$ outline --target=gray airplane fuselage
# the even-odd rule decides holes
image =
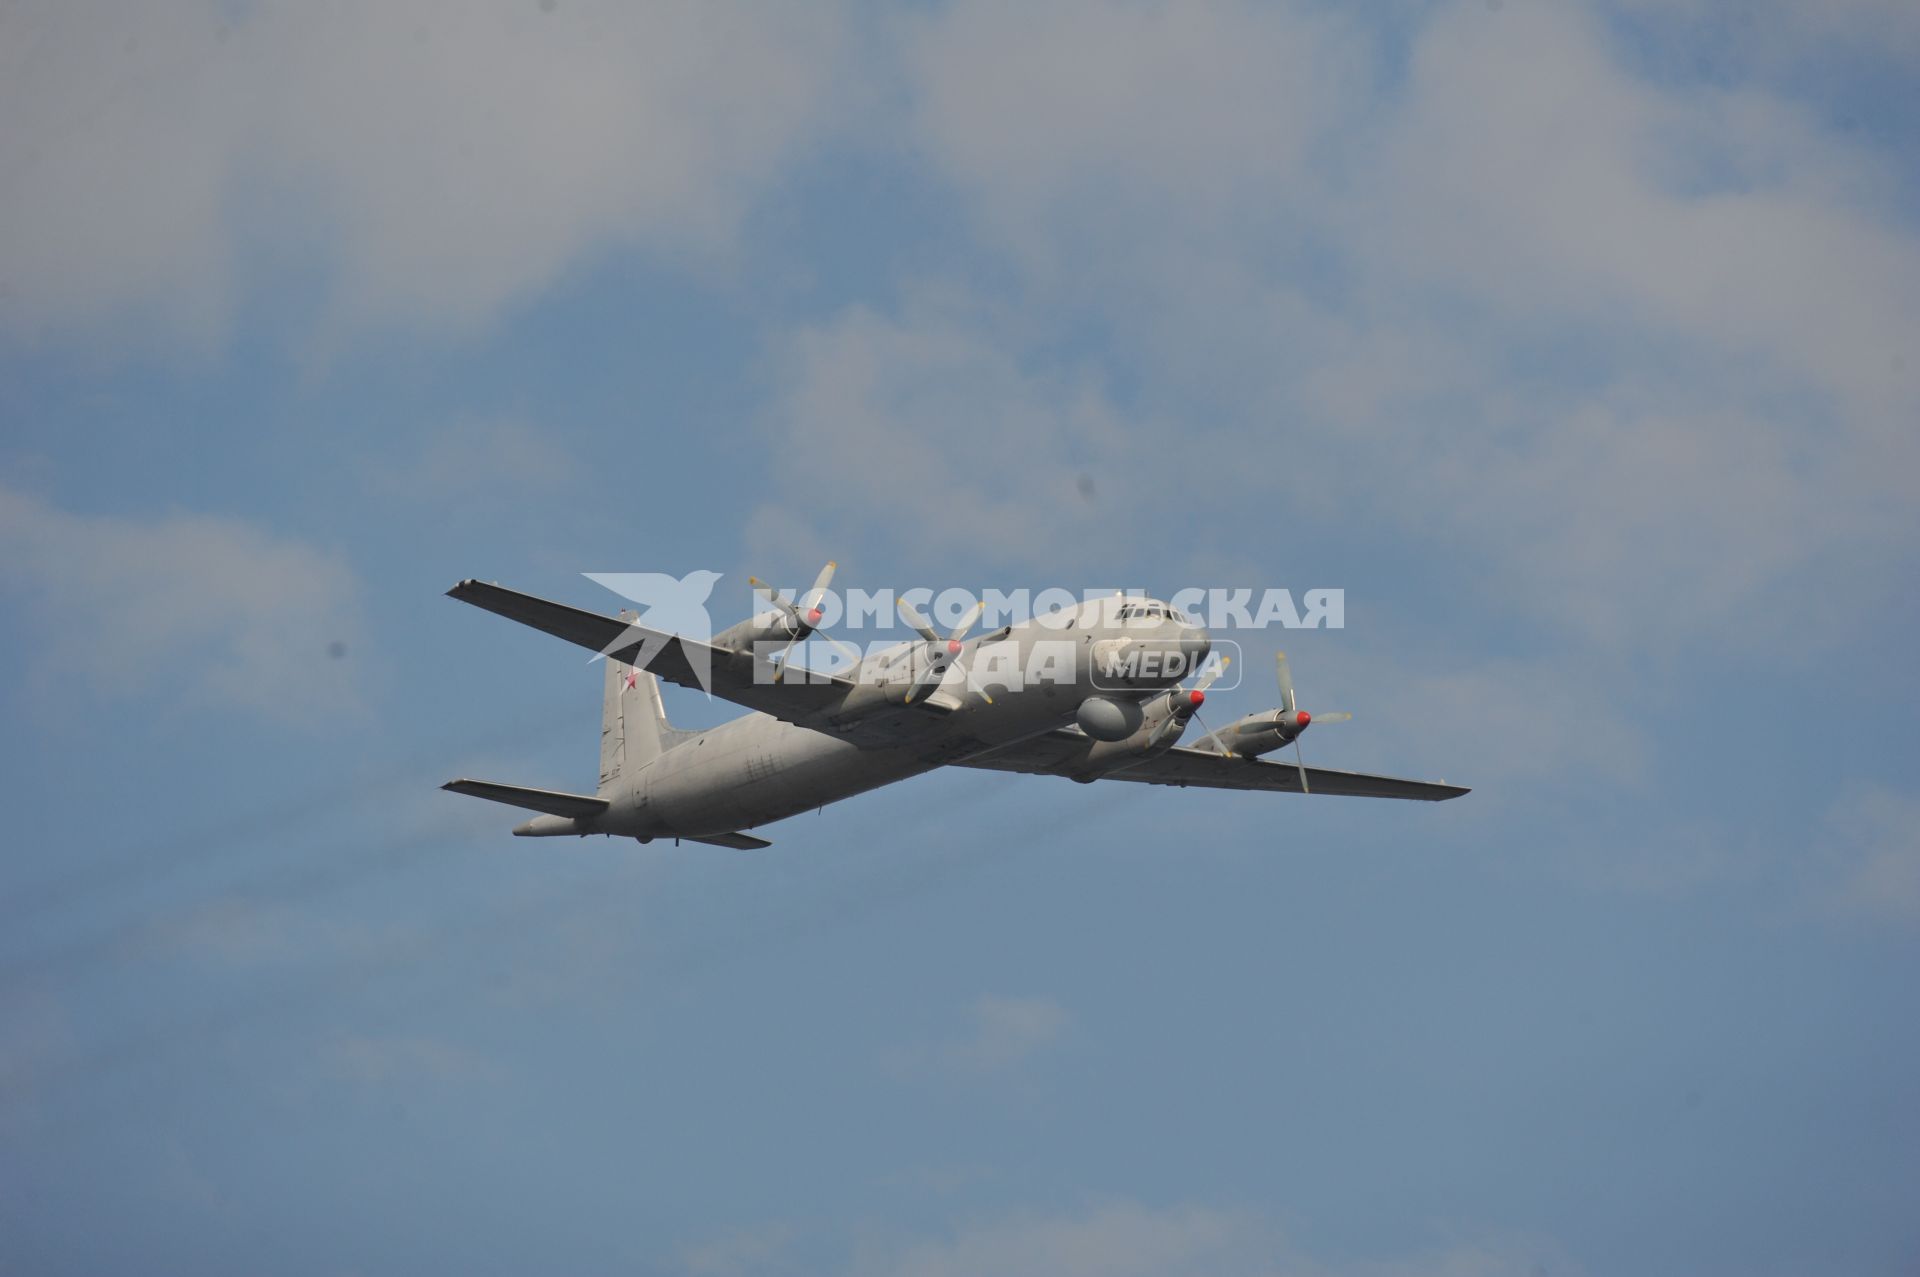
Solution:
[[[943,702],[959,702],[929,730],[898,746],[859,745],[829,731],[795,725],[758,712],[691,735],[635,769],[610,793],[608,810],[589,818],[539,817],[521,830],[531,834],[604,833],[643,839],[724,834],[764,825],[1075,722],[1083,704],[1096,697],[1128,710],[1160,694],[1205,657],[1211,645],[1205,631],[1166,609],[1154,620],[1115,620],[1114,600],[1101,598],[970,641],[939,684]],[[1180,653],[1181,673],[1095,678],[1115,643]],[[885,677],[885,668],[910,671],[922,645],[912,641],[874,654],[861,663],[863,675]],[[1044,649],[1052,663],[1043,679],[1021,678],[1011,688],[987,675],[982,695],[979,671],[996,665],[1027,670]]]

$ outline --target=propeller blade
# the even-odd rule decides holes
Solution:
[[[755,577],[748,577],[755,593],[765,598],[771,606],[783,616],[792,631],[788,641],[776,658],[778,665],[773,678],[776,683],[783,681],[788,659],[797,644],[817,631],[822,614],[820,604],[837,568],[837,562],[829,561],[817,576],[813,585],[804,597],[806,602],[803,610],[780,594],[771,586]],[[827,636],[838,647],[845,648],[837,639]],[[859,660],[858,653],[853,653],[853,660],[856,667]]]
[[[1175,743],[1183,733],[1188,719],[1177,715],[1170,715],[1162,721],[1150,736],[1147,742],[1147,749],[1157,748],[1163,743]]]
[[[796,644],[800,643],[802,636],[802,631],[797,628],[781,650],[776,659],[777,665],[773,677],[773,683],[778,684],[783,682],[785,673],[788,667],[788,660]]]
[[[849,677],[858,669],[863,659],[858,649],[829,633],[815,630],[812,635],[795,634],[776,657],[778,664],[773,677],[775,683],[783,682],[788,665],[788,659],[793,649],[807,637],[817,637],[823,639],[846,658],[847,664],[844,670],[831,671],[832,675],[844,674]],[[814,672],[811,666],[800,667],[810,674]]]
[[[929,670],[907,695],[905,702],[909,704],[924,690],[929,690],[938,685],[954,662],[962,655],[964,639],[984,611],[984,601],[977,603],[943,639],[922,614],[904,599],[899,598],[897,605],[903,617],[928,643]],[[963,676],[968,687],[977,692],[991,705],[992,697],[973,678],[970,670],[963,667]]]
[[[822,569],[806,596],[806,603],[803,612],[810,625],[817,625],[821,613],[820,604],[830,585],[837,568],[837,561],[829,561]]]
[[[1313,714],[1312,719],[1313,725],[1351,721],[1354,716],[1349,712],[1330,712],[1325,714],[1317,713]]]
[[[958,646],[977,621],[984,611],[985,602],[981,600],[975,607],[950,634],[948,642],[949,650],[957,660],[959,655]],[[984,686],[976,681],[970,663],[962,666],[963,675],[967,686],[978,693],[988,705],[994,704],[993,699]]]
[[[864,659],[858,649],[830,634],[822,635],[832,647],[846,656],[849,662],[847,669],[849,676],[858,669]]]
[[[921,636],[931,643],[939,643],[941,638],[924,616],[903,597],[897,599],[897,608],[910,627],[917,631]]]
[[[1220,754],[1224,757],[1231,758],[1233,754],[1222,739],[1208,727],[1196,708],[1193,714],[1194,719],[1207,732],[1196,745],[1195,748],[1202,748],[1208,741],[1212,741]]]
[[[994,704],[994,700],[983,684],[978,683],[975,678],[970,663],[962,666],[963,677],[968,688],[973,691],[978,693],[986,704],[990,705]]]
[[[1232,658],[1224,657],[1190,689],[1174,688],[1168,694],[1171,699],[1171,709],[1161,731],[1154,736],[1155,744],[1170,731],[1184,732],[1187,720],[1198,718],[1199,705],[1204,704],[1206,691],[1221,675]]]
[[[961,642],[983,613],[985,604],[981,601],[965,616],[949,635],[948,642],[950,644]]]
[[[797,608],[776,591],[773,587],[755,577],[749,576],[749,582],[755,593],[764,597],[773,608],[780,613],[796,628],[802,627],[804,622]]]
[[[1276,674],[1282,696],[1283,712],[1290,717],[1297,713],[1297,699],[1288,661],[1284,652],[1276,652]],[[1295,734],[1293,742],[1296,755],[1296,765],[1302,793],[1307,795],[1311,792],[1307,777],[1299,735]]]

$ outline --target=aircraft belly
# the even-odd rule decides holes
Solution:
[[[930,765],[901,749],[865,750],[847,741],[770,719],[744,720],[738,730],[710,733],[704,741],[674,750],[648,771],[642,806],[663,834],[698,835],[733,832],[749,829],[807,811],[928,769]]]
[[[969,704],[941,718],[923,719],[919,733],[897,745],[877,746],[759,715],[733,721],[661,756],[646,771],[636,803],[640,822],[651,836],[702,835],[753,829],[1053,729],[1070,720],[1081,694],[1073,687],[1044,685],[998,699],[994,705]]]

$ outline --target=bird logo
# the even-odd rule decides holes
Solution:
[[[714,630],[706,604],[723,573],[701,569],[677,578],[668,573],[586,573],[582,574],[638,606],[638,613],[623,612],[620,617],[632,623],[593,659],[599,659],[638,645],[629,662],[637,669],[644,669],[675,638],[686,638],[694,642],[677,645],[703,689],[710,689],[710,669],[707,644]]]

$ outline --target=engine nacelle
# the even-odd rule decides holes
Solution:
[[[796,637],[795,627],[787,618],[774,611],[765,611],[735,624],[716,634],[709,640],[713,646],[732,651],[757,652],[763,655],[774,655]]]
[[[1302,717],[1311,718],[1303,714],[1290,714],[1284,710],[1269,710],[1243,717],[1221,731],[1217,737],[1230,753],[1244,757],[1254,757],[1277,749],[1292,742],[1308,724],[1299,721]]]
[[[1110,742],[1124,741],[1140,729],[1144,718],[1144,712],[1140,702],[1096,695],[1082,702],[1076,712],[1076,721],[1082,731],[1097,741]]]
[[[1177,743],[1191,716],[1176,713],[1172,697],[1158,697],[1143,704],[1141,726],[1125,738],[1115,741],[1095,740],[1080,766],[1070,774],[1074,780],[1087,782],[1114,771],[1137,765],[1167,752]]]
[[[837,725],[846,726],[877,713],[897,709],[906,704],[915,686],[908,679],[889,682],[860,682],[850,689],[840,704],[831,711],[830,718]]]
[[[892,710],[923,699],[939,688],[951,665],[952,654],[943,650],[936,654],[927,650],[933,645],[916,643],[897,648],[877,662],[863,667],[856,683],[829,716],[836,725],[846,726],[877,713]]]

